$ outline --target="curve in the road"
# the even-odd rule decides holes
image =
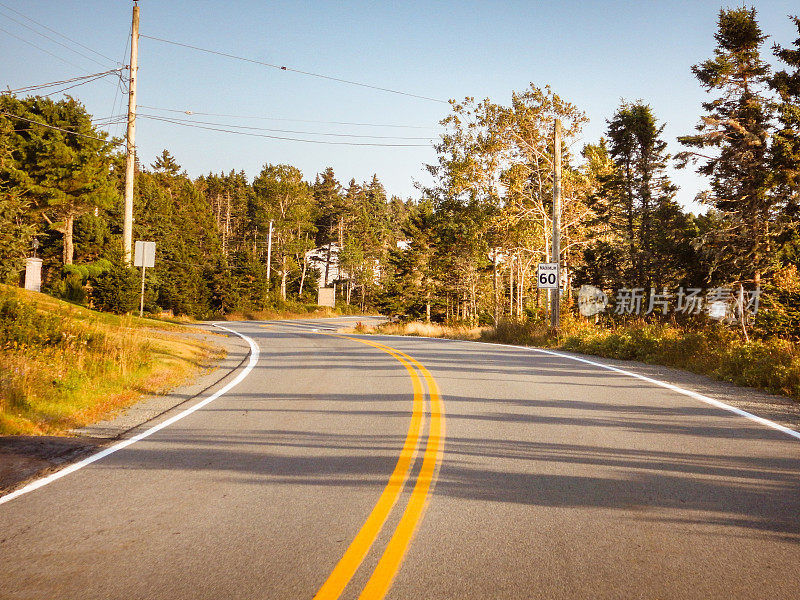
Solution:
[[[430,426],[427,445],[422,466],[408,505],[385,551],[360,596],[360,600],[382,600],[388,592],[422,518],[443,452],[444,432],[444,406],[436,381],[427,369],[420,362],[404,353],[397,351],[404,357],[409,359],[422,373],[428,387],[430,399]],[[376,345],[386,347],[381,344]]]
[[[414,409],[408,435],[396,467],[375,507],[336,567],[315,596],[313,600],[334,600],[338,599],[364,559],[386,521],[406,482],[420,438],[423,412],[422,387],[415,367],[424,379],[427,386],[430,406],[430,419],[428,437],[421,467],[407,505],[378,563],[359,597],[363,600],[381,600],[386,596],[422,519],[442,459],[444,438],[444,406],[436,381],[428,370],[416,359],[392,347],[370,340],[334,334],[322,334],[362,343],[376,348],[391,355],[407,369],[414,385]]]
[[[406,438],[395,467],[378,501],[363,525],[328,578],[314,597],[314,600],[335,600],[339,597],[360,566],[389,516],[401,493],[408,478],[417,450],[422,431],[424,410],[424,393],[421,379],[408,360],[389,347],[362,340],[357,340],[387,352],[402,364],[408,372],[411,379],[413,392],[412,415]]]

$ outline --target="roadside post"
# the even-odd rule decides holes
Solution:
[[[36,255],[39,244],[38,239],[34,238],[32,242],[33,252],[33,257],[27,258],[24,279],[24,289],[39,292],[41,291],[41,283],[42,259],[38,258]]]
[[[145,278],[146,268],[150,267],[154,267],[155,251],[156,242],[139,241],[135,241],[134,266],[138,266],[142,268],[142,277],[140,301],[140,319],[143,315],[143,310],[145,286]]]
[[[551,328],[556,329],[560,326],[560,291],[559,287],[560,275],[558,267],[560,263],[560,229],[561,207],[562,143],[561,141],[562,131],[560,119],[555,119],[554,128],[553,190],[552,237],[552,261],[556,266],[556,284],[551,290]]]

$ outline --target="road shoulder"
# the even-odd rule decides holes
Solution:
[[[194,335],[201,340],[222,346],[226,352],[226,356],[214,364],[206,367],[190,382],[178,387],[164,395],[145,398],[113,417],[71,432],[71,437],[53,436],[0,436],[0,495],[14,490],[33,480],[58,470],[112,443],[132,436],[146,426],[151,426],[179,411],[194,400],[212,393],[227,382],[245,363],[249,354],[249,347],[244,340],[235,335],[216,332],[205,326]]]
[[[756,388],[744,387],[711,378],[707,376],[675,368],[635,361],[629,361],[558,350],[559,354],[567,355],[611,366],[666,383],[712,398],[800,432],[800,403],[788,397],[772,394]]]

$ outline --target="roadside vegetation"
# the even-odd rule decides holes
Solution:
[[[274,320],[331,318],[339,316],[356,314],[361,315],[368,314],[372,311],[362,311],[356,306],[349,305],[345,303],[337,303],[335,308],[320,306],[316,304],[287,301],[277,301],[273,307],[260,310],[242,310],[232,311],[222,315],[222,319],[228,321],[251,320]]]
[[[190,338],[183,327],[135,317],[101,313],[43,295],[0,285],[0,434],[57,435],[99,420],[128,406],[145,394],[158,394],[175,386],[223,354],[220,349]]]
[[[362,182],[344,179],[331,168],[304,174],[293,165],[265,163],[255,178],[234,170],[191,178],[168,150],[136,167],[134,208],[135,239],[157,241],[156,267],[147,270],[146,313],[177,319],[270,319],[378,312],[406,325],[385,325],[383,331],[531,344],[676,366],[798,397],[800,323],[800,39],[771,39],[760,27],[756,10],[745,6],[719,10],[713,54],[689,68],[709,100],[697,108],[697,125],[678,138],[682,151],[671,157],[663,123],[645,99],[623,100],[607,118],[604,136],[584,141],[585,111],[541,81],[510,93],[510,101],[455,99],[442,117],[429,182],[415,199],[390,196],[377,175]],[[43,260],[43,292],[73,303],[124,316],[137,309],[141,275],[122,260],[121,225],[124,156],[76,99],[0,95],[0,282],[17,285],[27,257],[35,250]],[[3,323],[8,360],[43,360],[14,367],[4,379],[7,422],[25,423],[28,398],[45,398],[47,386],[76,399],[83,392],[77,368],[120,370],[119,377],[148,377],[145,356],[169,344],[155,335],[136,338],[138,319],[118,316],[99,342],[89,330],[73,333],[68,324],[31,316],[10,300]],[[548,298],[536,285],[536,264],[551,261],[554,163],[563,163],[559,257],[565,316],[557,335],[547,328]],[[669,167],[694,168],[708,185],[696,198],[706,209],[695,215],[678,202]],[[575,298],[582,287],[609,301],[595,323],[578,317]],[[320,283],[338,289],[335,312],[313,306]],[[42,431],[60,427],[58,411],[53,409],[34,425]],[[561,148],[552,143],[555,120],[564,128]],[[74,360],[99,344],[111,347]],[[40,339],[31,333],[37,330],[56,332]],[[800,17],[789,18],[800,36]]]
[[[683,369],[739,385],[758,388],[800,400],[800,345],[793,341],[777,338],[745,340],[738,331],[719,324],[677,324],[639,320],[609,324],[598,324],[577,318],[567,317],[560,331],[555,332],[544,323],[503,321],[496,327],[454,327],[422,322],[388,323],[374,327],[357,326],[353,332],[444,338],[549,348],[609,358],[638,361]]]

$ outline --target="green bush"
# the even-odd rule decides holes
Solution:
[[[117,314],[123,314],[134,310],[138,307],[139,291],[138,281],[135,270],[121,264],[114,264],[105,272],[94,278],[92,289],[92,299],[96,309]]]
[[[57,345],[62,338],[61,319],[55,316],[38,312],[33,306],[7,296],[0,296],[0,345],[4,348],[43,347]]]

